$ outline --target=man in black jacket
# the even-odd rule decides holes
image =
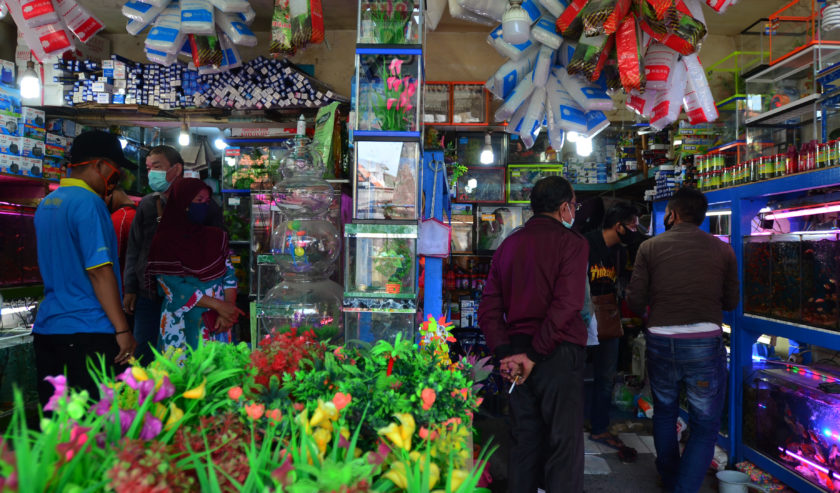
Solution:
[[[152,347],[156,347],[160,330],[161,298],[157,291],[157,284],[146,278],[146,269],[149,250],[165,207],[172,185],[183,177],[184,162],[178,151],[169,146],[159,146],[152,149],[146,159],[150,187],[155,191],[141,199],[130,233],[124,271],[125,285],[124,308],[127,313],[134,315],[134,335],[137,342],[137,350],[135,356],[145,364],[153,359]],[[224,228],[221,208],[211,199],[205,225]]]

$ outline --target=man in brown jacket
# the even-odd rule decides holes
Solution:
[[[699,490],[713,455],[726,393],[726,353],[721,334],[722,312],[735,309],[739,301],[739,282],[735,256],[730,246],[699,228],[705,218],[708,203],[705,196],[696,189],[680,189],[666,207],[665,232],[643,243],[638,252],[631,281],[627,289],[627,298],[632,310],[642,314],[649,308],[648,330],[646,336],[647,365],[654,402],[654,438],[657,455],[656,465],[666,490],[670,492],[694,493]],[[681,458],[676,431],[681,386],[688,394],[690,438]]]

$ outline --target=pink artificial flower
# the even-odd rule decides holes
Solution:
[[[291,455],[284,448],[281,452],[281,458],[283,458],[282,464],[272,472],[272,478],[282,485],[287,486],[289,473],[294,470]]]
[[[162,424],[161,420],[155,417],[148,413],[145,417],[144,423],[139,438],[143,440],[151,440],[157,437],[160,433],[162,429]]]
[[[394,98],[388,98],[386,102],[386,108],[389,110],[391,110],[393,105],[398,102],[398,99]]]
[[[234,401],[238,401],[240,397],[241,397],[243,393],[243,389],[239,386],[233,386],[235,387],[231,387],[228,391],[228,397]]]
[[[135,390],[139,390],[140,386],[140,382],[136,380],[132,372],[132,367],[128,367],[124,372],[117,376],[117,380],[123,381],[131,388]]]
[[[87,433],[92,429],[75,425],[74,425],[70,434],[70,441],[56,445],[57,452],[68,462],[72,460],[75,455],[84,445],[88,439]]]
[[[97,416],[102,416],[109,413],[113,403],[114,395],[114,390],[106,385],[104,384],[100,384],[100,393],[101,397],[99,402],[94,406],[94,411]]]
[[[391,451],[390,447],[381,440],[375,452],[368,452],[367,459],[370,464],[376,466],[382,464],[389,455]]]
[[[401,80],[399,78],[392,76],[387,79],[387,83],[389,90],[391,90],[395,91],[399,90],[401,84]]]
[[[417,86],[417,82],[411,83],[406,82],[405,87],[406,85],[405,95],[406,93],[408,97],[413,97],[416,91]]]
[[[404,61],[397,58],[393,58],[389,66],[389,69],[392,75],[397,76],[401,75],[401,66],[403,62]]]
[[[155,382],[150,379],[138,383],[138,404],[142,405],[146,400],[153,392],[155,387]]]
[[[59,402],[65,395],[67,388],[66,375],[59,375],[57,376],[48,376],[43,379],[53,384],[54,392],[44,407],[44,411],[52,411],[56,409]]]
[[[170,397],[174,394],[175,388],[169,379],[168,376],[164,376],[161,384],[153,399],[153,402],[159,402],[166,398]]]

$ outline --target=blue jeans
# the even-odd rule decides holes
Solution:
[[[711,462],[720,427],[721,415],[725,399],[727,377],[725,348],[721,337],[686,339],[664,337],[647,333],[646,341],[647,370],[651,386],[654,404],[653,431],[657,455],[656,464],[666,490],[675,493],[696,493],[700,488]],[[687,391],[689,410],[689,438],[681,459],[679,451],[676,428],[679,411],[679,398],[681,386]]]
[[[620,338],[599,341],[599,345],[587,348],[591,354],[594,370],[594,377],[590,415],[591,435],[600,435],[608,431],[610,420],[609,410],[610,412],[613,386],[616,372]]]
[[[161,301],[154,300],[138,295],[136,301],[134,317],[134,336],[137,343],[137,347],[135,353],[135,357],[139,359],[143,365],[147,365],[155,358],[151,348],[157,348],[158,338],[160,333],[161,315]]]

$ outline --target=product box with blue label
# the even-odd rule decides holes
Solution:
[[[8,85],[15,85],[15,66],[14,62],[5,60],[0,60],[0,83]]]
[[[20,91],[15,88],[0,85],[0,114],[9,116],[20,117],[21,111]]]
[[[20,174],[27,176],[38,177],[42,177],[43,160],[41,159],[26,157],[20,157]]]
[[[20,155],[22,146],[21,137],[17,137],[2,135],[0,135],[0,154],[5,155]]]
[[[60,159],[47,157],[43,163],[43,177],[48,179],[55,180],[60,180],[62,173],[62,168],[64,161]]]
[[[15,136],[20,136],[20,119],[17,117],[5,115],[0,114],[0,135]]]
[[[45,156],[64,157],[67,144],[67,140],[63,136],[47,133],[46,137]]]
[[[57,118],[55,119],[49,119],[46,124],[46,132],[54,134],[61,135],[65,137],[76,137],[76,126],[74,121],[62,118]]]
[[[46,134],[46,121],[44,111],[29,107],[22,107],[23,132],[23,136],[26,137],[43,141]]]
[[[19,156],[0,154],[0,172],[10,174],[21,174],[21,161],[23,158]]]
[[[41,140],[24,137],[22,139],[22,150],[21,155],[24,157],[40,159],[43,159],[45,150],[44,148],[45,142]]]

